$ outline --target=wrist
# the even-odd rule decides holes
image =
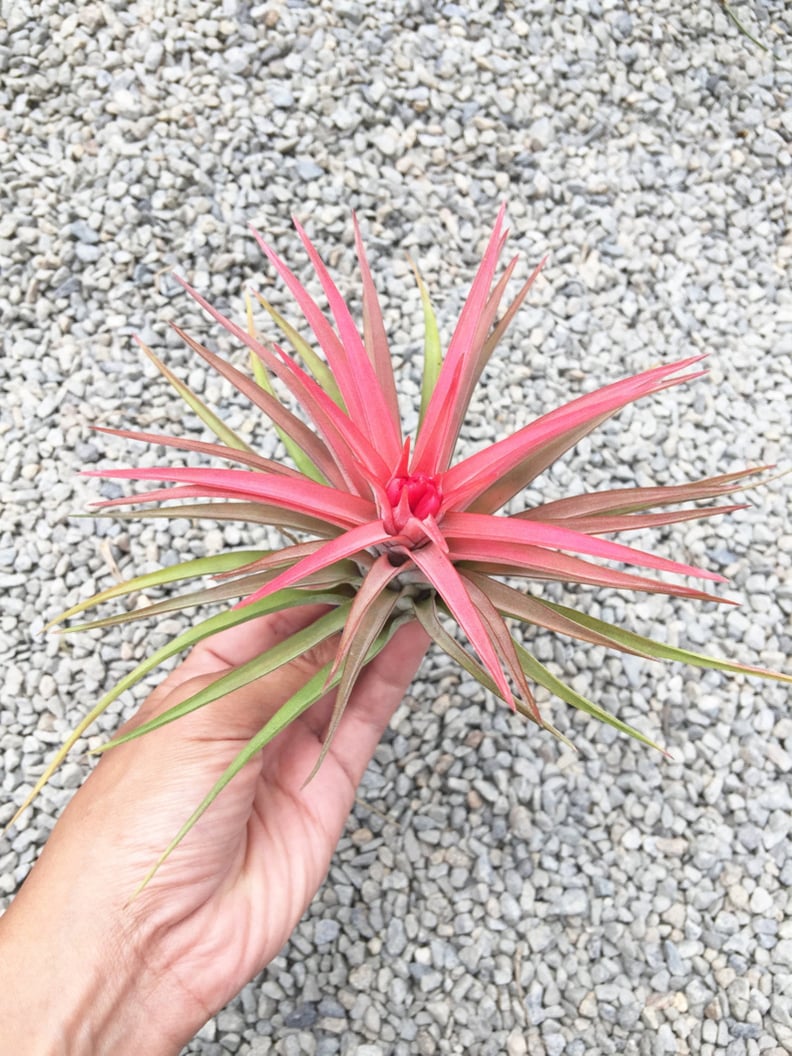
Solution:
[[[176,1056],[193,1031],[191,1026],[180,1031],[176,1023],[162,1022],[156,984],[141,963],[134,914],[118,914],[110,921],[100,905],[92,906],[89,900],[56,897],[63,892],[49,891],[40,899],[36,870],[0,923],[0,1052],[12,1052],[17,1056],[131,1056]]]

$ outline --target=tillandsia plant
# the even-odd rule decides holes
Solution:
[[[167,724],[252,681],[335,635],[336,657],[301,687],[242,750],[175,837],[163,859],[252,756],[331,689],[336,699],[317,767],[327,750],[359,674],[406,621],[418,620],[435,643],[489,690],[541,727],[558,733],[540,713],[530,684],[538,684],[576,708],[650,745],[651,740],[552,674],[510,630],[509,621],[637,655],[792,682],[792,677],[664,645],[503,581],[581,584],[712,601],[722,600],[696,587],[601,565],[598,561],[719,582],[722,576],[602,537],[731,512],[741,505],[690,506],[702,500],[722,500],[759,470],[746,469],[686,484],[657,487],[629,487],[579,494],[506,513],[503,509],[559,457],[630,402],[702,376],[699,355],[659,366],[583,395],[456,464],[453,457],[474,386],[539,271],[535,270],[503,311],[502,304],[518,258],[495,279],[506,238],[502,208],[445,355],[426,289],[418,278],[426,331],[419,422],[414,439],[402,434],[392,361],[381,310],[356,221],[354,238],[362,277],[362,334],[303,227],[295,224],[330,308],[326,314],[258,233],[255,238],[292,294],[313,333],[319,353],[259,294],[254,295],[292,347],[291,354],[258,336],[249,297],[245,326],[226,317],[180,279],[190,296],[251,353],[252,377],[244,373],[176,326],[176,332],[196,354],[227,379],[274,424],[290,462],[261,457],[144,346],[145,353],[215,435],[215,443],[127,430],[103,430],[127,439],[163,445],[235,463],[237,468],[129,468],[88,474],[173,485],[95,504],[105,510],[136,503],[180,502],[148,511],[147,516],[244,521],[281,530],[285,544],[274,550],[242,550],[194,559],[115,585],[69,609],[54,624],[133,592],[210,575],[216,584],[130,611],[81,624],[71,630],[103,627],[208,603],[236,602],[186,630],[135,667],[81,721],[32,789],[21,811],[45,784],[70,748],[113,700],[164,661],[221,630],[284,608],[322,603],[322,614],[308,626],[158,716],[102,746],[100,752]],[[273,378],[291,398],[278,398]]]

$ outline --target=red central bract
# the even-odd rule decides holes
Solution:
[[[393,509],[395,523],[398,531],[402,530],[411,516],[421,520],[438,513],[442,502],[442,494],[437,477],[422,473],[417,473],[412,475],[394,477],[387,486],[386,493]]]

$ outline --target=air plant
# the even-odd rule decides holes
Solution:
[[[255,231],[256,240],[297,302],[322,355],[258,293],[254,296],[292,347],[290,353],[258,336],[249,297],[245,325],[233,322],[180,279],[189,295],[250,352],[253,372],[249,376],[175,326],[184,342],[258,408],[277,430],[289,462],[262,457],[215,414],[144,345],[144,352],[217,438],[211,442],[125,430],[102,430],[130,440],[163,445],[235,463],[237,468],[170,467],[100,470],[90,475],[171,485],[95,504],[110,511],[132,503],[179,502],[147,511],[148,516],[242,521],[280,529],[285,544],[275,549],[247,549],[194,559],[115,585],[67,610],[54,624],[134,592],[209,576],[214,585],[68,629],[103,627],[215,602],[236,602],[184,631],[137,665],[80,722],[28,795],[21,812],[42,788],[71,747],[112,701],[164,661],[221,630],[284,608],[322,603],[322,614],[310,625],[156,717],[101,746],[105,750],[165,725],[260,677],[334,635],[336,658],[317,672],[258,732],[212,788],[171,844],[168,854],[245,763],[330,689],[336,698],[318,766],[327,750],[359,674],[406,621],[418,620],[433,641],[485,687],[536,724],[558,734],[540,712],[530,685],[538,684],[579,710],[651,745],[650,739],[560,679],[532,655],[507,621],[632,654],[790,682],[792,677],[662,644],[511,584],[519,579],[537,588],[547,581],[640,591],[705,601],[722,600],[696,587],[646,574],[654,571],[722,583],[723,576],[603,537],[742,509],[735,503],[697,507],[688,504],[730,496],[757,470],[746,469],[675,486],[620,488],[574,495],[507,513],[503,510],[561,455],[629,403],[701,377],[701,354],[655,367],[581,396],[455,464],[452,458],[474,388],[490,356],[531,288],[540,264],[502,311],[517,257],[495,278],[506,237],[502,208],[445,355],[426,288],[418,278],[426,332],[419,422],[414,439],[402,434],[393,366],[381,310],[357,224],[354,237],[362,279],[362,333],[304,229],[295,224],[330,308],[325,313],[282,260]],[[273,378],[291,400],[277,396]]]

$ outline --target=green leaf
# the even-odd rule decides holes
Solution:
[[[70,626],[62,629],[62,633],[66,635],[152,618],[172,612],[182,611],[198,605],[215,603],[249,594],[266,582],[268,578],[268,573],[262,573],[257,575],[222,583],[215,586],[175,596],[128,611]]]
[[[278,434],[286,450],[300,471],[314,481],[321,483],[326,483],[326,478],[314,463],[303,451],[297,443],[277,424],[273,423]],[[260,388],[273,397],[277,397],[264,364],[259,357],[251,349],[250,354],[251,368],[256,382]],[[248,331],[251,337],[257,337],[252,315],[252,307],[249,295],[245,294],[245,299]]]
[[[137,343],[156,368],[160,371],[199,418],[217,437],[223,443],[232,448],[244,451],[252,452],[251,448],[192,392],[140,339],[136,338]]]
[[[328,483],[325,476],[299,446],[277,423],[274,427],[288,454],[292,459],[296,467],[306,476],[319,483]],[[250,360],[256,382],[263,390],[275,398],[276,394],[267,374],[266,369],[261,361],[255,354],[250,352]]]
[[[423,372],[419,421],[419,427],[423,420],[438,378],[442,364],[442,351],[438,327],[427,289],[418,271],[414,268],[415,275],[418,286],[422,304],[425,331]]]
[[[514,642],[524,672],[536,682],[567,703],[610,726],[667,755],[666,751],[641,732],[614,716],[598,705],[588,700],[554,675],[528,652],[520,643]]]
[[[328,677],[331,667],[329,663],[322,667],[287,701],[238,754],[187,820],[140,884],[135,895],[144,889],[158,870],[215,800],[247,763],[291,723],[338,684],[341,676],[338,672],[328,683]],[[405,620],[399,617],[393,620],[373,644],[366,659],[366,664],[374,659]]]
[[[214,634],[262,615],[282,609],[301,605],[326,602],[332,604],[337,600],[333,596],[310,594],[306,591],[286,589],[245,607],[221,613],[187,630],[145,659],[103,696],[74,729],[52,759],[6,827],[10,828],[44,788],[74,744],[120,694],[134,685],[150,671],[171,657]]]
[[[314,378],[340,409],[346,412],[346,408],[335,378],[328,365],[321,360],[311,347],[272,305],[257,291],[254,295],[260,304],[268,313],[295,350],[301,357]],[[250,335],[255,336],[252,331]]]
[[[340,630],[343,626],[352,603],[346,602],[320,617],[308,626],[301,629],[260,655],[228,672],[197,693],[123,735],[118,736],[92,751],[99,754],[119,745],[135,739],[164,726],[214,701],[235,691],[293,660]]]
[[[222,358],[216,355],[176,324],[171,324],[174,331],[193,351],[228,380],[275,424],[284,430],[312,463],[320,469],[326,479],[338,485],[342,479],[330,451],[309,425],[286,408],[279,398],[259,386],[256,382]],[[215,312],[202,297],[185,283],[179,280],[209,313]],[[240,328],[236,326],[237,336],[245,335],[250,341],[254,340]]]
[[[182,611],[196,606],[249,596],[279,573],[275,569],[222,583],[213,587],[180,595],[140,608],[62,629],[63,635],[153,618],[172,612]],[[308,578],[301,590],[307,587],[311,592],[322,591],[325,598],[335,597],[337,604],[349,599],[349,592],[334,589],[350,582],[349,574],[342,571],[334,572],[332,566]]]
[[[291,722],[320,699],[326,691],[325,683],[330,669],[329,662],[318,670],[314,676],[283,705],[275,715],[248,743],[238,754],[177,833],[146,875],[132,896],[136,897],[148,884],[155,874],[221,793],[246,764]]]
[[[617,648],[643,653],[655,659],[676,661],[697,667],[723,671],[734,674],[744,674],[777,681],[792,684],[792,675],[716,658],[660,643],[635,633],[618,628],[606,622],[555,603],[545,602],[548,606],[584,627],[595,631],[610,639]]]
[[[262,556],[267,551],[259,550],[246,550],[219,554],[187,561],[163,568],[151,573],[141,575],[108,588],[73,606],[52,620],[44,627],[45,631],[62,622],[88,609],[108,601],[139,591],[186,579],[232,571]]]

